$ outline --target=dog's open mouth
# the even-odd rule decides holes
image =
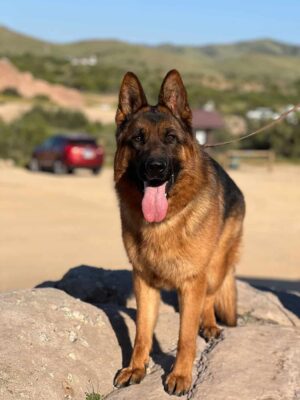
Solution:
[[[172,175],[170,179],[167,181],[162,182],[158,180],[153,180],[148,182],[144,181],[144,194],[142,202],[142,209],[144,217],[147,222],[160,222],[164,220],[167,214],[168,208],[168,193],[171,187],[174,182],[174,176]]]

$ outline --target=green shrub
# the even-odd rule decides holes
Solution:
[[[29,117],[27,115],[9,125],[1,124],[0,127],[0,157],[7,158],[11,158],[19,164],[25,164],[28,160],[34,147],[43,141],[47,137],[50,135],[51,131],[41,116],[37,115]]]
[[[42,102],[42,103],[49,102],[51,101],[47,95],[43,95],[39,94],[40,95],[35,95],[34,98],[34,102],[35,100],[38,104]]]
[[[93,392],[91,393],[86,393],[86,399],[84,400],[102,400],[103,398],[100,394]]]
[[[12,87],[13,88],[8,88],[4,89],[1,93],[6,97],[13,98],[20,98],[21,96],[18,91],[18,90]]]

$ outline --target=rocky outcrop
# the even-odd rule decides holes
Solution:
[[[119,390],[114,389],[112,383],[116,372],[129,361],[135,330],[135,309],[132,295],[130,271],[109,271],[83,266],[71,270],[60,282],[48,282],[35,289],[0,294],[0,398],[7,400],[29,399],[34,400],[74,399],[81,400],[86,398],[86,393],[97,392],[109,399],[169,399],[163,388],[164,377],[170,369],[175,358],[179,320],[175,298],[172,293],[162,295],[162,306],[154,338],[152,357],[147,374],[142,383]],[[225,400],[295,400],[300,398],[300,333],[299,320],[295,314],[283,306],[276,294],[257,290],[239,281],[239,326],[235,328],[225,328],[220,340],[206,344],[199,336],[197,344],[198,349],[194,367],[194,385],[186,399]]]
[[[228,329],[224,332],[222,340],[213,346],[209,344],[197,354],[194,371],[194,384],[186,399],[209,400],[295,400],[300,398],[300,375],[299,371],[300,363],[300,350],[299,345],[300,331],[289,327],[278,327],[270,326],[256,326]],[[170,399],[169,395],[163,391],[162,380],[163,370],[158,367],[145,377],[144,381],[139,387],[130,386],[119,391],[115,391],[107,398],[111,400]]]
[[[10,62],[6,59],[0,59],[0,92],[6,89],[15,89],[22,96],[26,98],[33,98],[36,96],[46,96],[55,103],[60,106],[74,109],[81,108],[84,104],[83,98],[79,91],[56,84],[51,84],[43,80],[34,78],[32,74],[28,72],[21,72]]]
[[[116,339],[106,315],[95,307],[75,299],[56,289],[37,289],[9,293],[1,296],[1,314],[0,369],[0,398],[9,400],[26,399],[34,400],[67,399],[84,399],[84,394],[91,387],[100,388],[103,393],[109,392],[114,374],[121,362],[121,356]]]

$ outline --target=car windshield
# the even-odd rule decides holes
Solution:
[[[86,145],[90,145],[94,146],[96,145],[96,141],[93,139],[71,139],[73,140],[69,140],[69,144],[79,146]]]

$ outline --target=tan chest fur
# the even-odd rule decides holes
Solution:
[[[208,204],[193,202],[187,208],[163,223],[157,224],[153,224],[143,223],[138,229],[127,220],[126,216],[122,218],[123,228],[123,239],[130,260],[133,266],[134,270],[138,271],[154,286],[162,288],[176,288],[182,281],[193,277],[200,274],[205,274],[205,269],[213,252],[214,248],[217,244],[220,228],[218,221],[218,213],[210,213],[208,209]]]

